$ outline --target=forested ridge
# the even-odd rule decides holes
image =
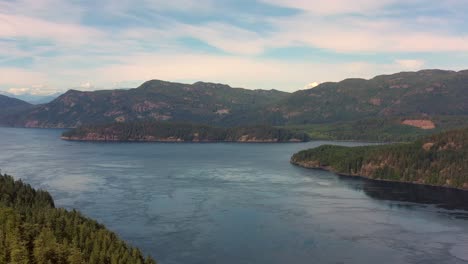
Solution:
[[[95,264],[150,264],[155,262],[151,257],[143,257],[141,252],[136,248],[128,246],[113,233],[109,231],[102,225],[84,216],[76,210],[68,211],[64,209],[55,208],[53,199],[48,192],[34,189],[20,180],[16,181],[10,176],[0,174],[0,263],[19,264],[82,264],[86,263]]]
[[[374,142],[412,142],[424,136],[428,136],[433,134],[451,130],[463,128],[468,126],[468,116],[435,116],[422,118],[417,116],[401,117],[363,119],[355,121],[332,123],[305,125],[297,125],[284,127],[290,130],[300,132],[306,132],[314,140],[346,140]],[[433,123],[436,128],[430,129],[422,129],[417,127],[403,124],[405,120],[422,120]]]
[[[301,141],[309,141],[308,134],[301,132],[294,132],[287,129],[268,126],[238,127],[230,128],[222,128],[203,125],[184,123],[176,123],[147,121],[143,122],[116,123],[101,125],[93,125],[81,126],[63,133],[62,138],[70,140],[109,141],[157,141],[180,142],[278,142]]]
[[[150,80],[133,89],[125,89],[90,91],[84,91],[70,90],[49,103],[33,107],[30,111],[23,112],[17,115],[0,116],[0,123],[9,126],[53,128],[67,128],[76,127],[83,124],[91,124],[110,123],[116,121],[134,122],[144,120],[204,123],[220,126],[229,126],[271,123],[275,119],[268,114],[259,113],[259,110],[286,97],[289,93],[272,90],[251,90],[231,87],[227,85],[212,83],[199,82],[192,84],[175,83],[158,80]]]
[[[468,189],[468,129],[459,129],[423,138],[411,143],[405,143],[373,146],[349,147],[326,145],[296,153],[290,160],[294,164],[309,168],[321,168],[344,174],[362,176],[373,179],[407,182]]]
[[[134,122],[147,120],[207,124],[223,127],[248,126],[259,124],[278,126],[292,126],[329,124],[354,121],[372,118],[382,119],[406,117],[411,117],[419,119],[440,116],[468,116],[468,94],[467,89],[468,71],[421,70],[417,72],[404,72],[388,75],[380,75],[368,80],[352,78],[337,82],[325,82],[314,88],[288,93],[275,90],[253,90],[233,88],[227,85],[199,82],[192,84],[175,83],[156,80],[147,81],[137,88],[94,91],[84,91],[70,90],[49,103],[35,106],[28,109],[0,116],[0,124],[8,126],[54,128],[70,128],[84,125],[117,122]],[[338,136],[349,137],[354,135],[343,134],[332,132]],[[379,136],[371,133],[372,138]]]

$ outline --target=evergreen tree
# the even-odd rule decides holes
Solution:
[[[21,181],[15,181],[12,177],[5,175],[0,175],[0,264],[24,264],[28,263],[39,264],[75,264],[94,263],[98,264],[115,263],[135,264],[140,263],[156,263],[150,257],[144,258],[139,250],[128,246],[113,233],[108,231],[105,227],[92,220],[82,216],[79,212],[55,208],[52,198],[47,192],[35,190]]]

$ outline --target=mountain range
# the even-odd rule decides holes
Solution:
[[[74,127],[84,124],[89,124],[113,122],[124,122],[142,120],[169,121],[200,123],[207,123],[226,126],[248,123],[264,122],[261,116],[258,116],[259,110],[265,108],[269,105],[289,96],[288,93],[272,90],[251,90],[231,87],[226,85],[219,84],[198,82],[191,85],[187,84],[174,83],[156,80],[151,80],[134,89],[105,90],[90,92],[84,92],[71,89],[50,103],[37,106],[29,111],[2,120],[4,124],[23,127]]]
[[[22,112],[33,108],[33,105],[24,101],[6,96],[0,94],[0,105],[1,109],[0,114],[0,120],[4,119],[8,119],[11,118],[17,114]]]
[[[38,104],[42,104],[49,103],[62,94],[62,93],[59,92],[51,94],[46,95],[42,95],[29,93],[15,94],[3,91],[0,91],[0,95],[8,96],[9,97],[14,98],[33,104],[37,105]]]
[[[294,124],[353,120],[374,117],[410,116],[468,115],[468,71],[423,70],[416,72],[405,72],[389,75],[381,75],[369,80],[359,79],[347,79],[337,83],[332,82],[320,84],[316,88],[295,92],[268,110],[280,112],[285,123]]]
[[[415,126],[424,129],[432,129],[438,125],[430,121],[436,117],[460,117],[468,115],[468,71],[423,70],[416,72],[403,72],[390,75],[381,75],[369,80],[361,79],[347,79],[340,82],[331,82],[323,83],[314,88],[290,93],[273,90],[251,90],[231,87],[227,85],[201,82],[186,84],[153,80],[143,83],[140,87],[132,89],[103,90],[90,92],[70,90],[49,103],[35,106],[23,104],[23,108],[0,115],[0,123],[7,126],[28,127],[75,127],[85,124],[96,124],[118,122],[140,121],[145,120],[199,123],[225,127],[253,125],[265,125],[284,126],[346,122],[375,118],[380,119],[399,119],[403,125]]]

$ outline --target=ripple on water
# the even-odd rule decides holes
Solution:
[[[457,244],[453,246],[452,247],[449,252],[450,252],[451,255],[459,259],[466,261],[468,261],[468,243],[464,243],[462,244]]]
[[[115,169],[129,169],[140,168],[142,167],[137,165],[131,164],[125,164],[107,163],[96,163],[98,164],[93,164],[93,166],[104,168]]]
[[[45,180],[43,183],[48,189],[59,190],[62,192],[75,193],[79,193],[81,192],[93,190],[99,186],[103,184],[104,180],[99,179],[99,178],[84,174],[70,174],[64,177],[56,177]]]
[[[0,168],[38,187],[50,190],[59,206],[75,207],[88,216],[100,221],[124,239],[165,264],[180,263],[259,263],[347,263],[412,264],[416,263],[445,264],[468,263],[468,229],[467,212],[468,196],[455,191],[337,176],[330,172],[303,169],[290,165],[288,161],[291,154],[302,149],[332,142],[313,142],[305,144],[257,145],[226,144],[91,144],[76,142],[72,143],[61,141],[57,130],[0,129],[2,151],[0,155]]]

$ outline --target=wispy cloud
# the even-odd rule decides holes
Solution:
[[[397,65],[398,65],[405,69],[412,70],[418,70],[422,68],[424,66],[425,62],[421,60],[416,60],[407,59],[403,60],[396,60]]]
[[[320,83],[316,82],[312,82],[308,84],[303,88],[308,89],[309,89],[317,87]]]
[[[250,88],[272,88],[286,90],[302,89],[312,79],[318,82],[339,80],[348,77],[370,77],[376,74],[430,67],[463,68],[468,57],[468,20],[464,14],[468,11],[468,2],[461,0],[435,1],[369,0],[346,1],[342,0],[315,1],[295,0],[221,1],[208,0],[194,1],[186,0],[164,1],[160,0],[75,2],[55,0],[0,0],[0,89],[31,89],[34,85],[43,84],[42,89],[95,88],[113,88],[117,84],[133,84],[154,78],[181,81],[201,80],[222,82]],[[272,49],[305,47],[293,61],[286,56],[267,55]],[[201,45],[212,49],[200,49]],[[308,60],[311,54],[316,60]]]
[[[382,0],[378,1],[372,0],[356,0],[352,1],[346,0],[320,0],[316,1],[300,0],[262,0],[265,2],[278,5],[295,8],[309,12],[314,14],[325,15],[330,15],[352,13],[366,13],[366,12],[378,10],[392,3],[399,2],[395,0]]]
[[[58,92],[56,89],[52,88],[46,86],[41,84],[36,84],[38,85],[33,85],[30,87],[16,87],[10,88],[6,91],[9,93],[17,95],[26,95],[24,94],[33,95],[50,95]]]

